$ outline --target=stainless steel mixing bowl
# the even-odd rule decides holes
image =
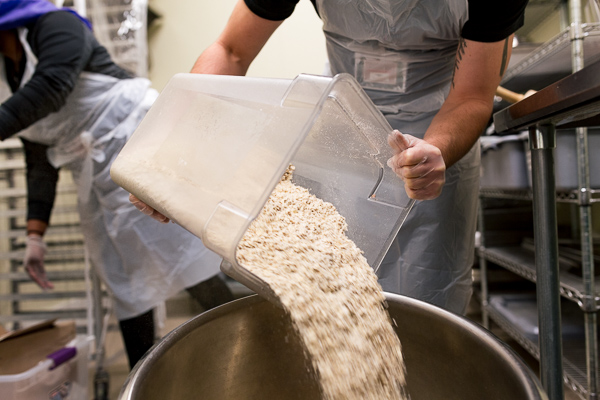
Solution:
[[[297,399],[308,400],[321,398],[318,385],[288,318],[283,311],[258,296],[250,296],[206,312],[188,321],[171,332],[141,359],[130,374],[119,396],[119,400],[189,400],[193,399],[212,400],[278,400]],[[515,352],[487,331],[466,319],[420,301],[392,294],[386,294],[390,314],[397,324],[396,331],[401,340],[406,363],[408,391],[412,400],[547,400],[537,378]]]

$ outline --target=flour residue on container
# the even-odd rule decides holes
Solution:
[[[363,400],[374,399],[407,399],[405,392],[405,371],[400,342],[392,327],[392,322],[385,307],[385,298],[376,276],[358,247],[346,235],[347,223],[332,204],[323,201],[291,182],[292,167],[286,173],[271,195],[260,214],[253,222],[238,245],[236,256],[238,263],[268,284],[290,316],[318,376],[325,399]]]

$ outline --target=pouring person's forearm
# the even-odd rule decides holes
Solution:
[[[445,105],[435,117],[425,135],[424,139],[429,143],[439,148],[442,154],[447,169],[458,161],[469,151],[480,136],[489,121],[492,110],[492,104],[476,100],[463,102],[455,107]]]
[[[440,149],[447,168],[451,166],[463,157],[471,148],[483,131],[488,123],[493,110],[494,95],[510,60],[512,35],[503,40],[494,42],[479,42],[465,39],[461,39],[457,51],[455,66],[449,93],[444,103],[425,134],[425,140]]]
[[[245,75],[251,63],[258,54],[274,31],[280,26],[283,21],[272,21],[257,16],[247,7],[243,0],[239,0],[235,7],[225,28],[217,40],[202,53],[192,68],[191,72],[196,73],[230,75]]]

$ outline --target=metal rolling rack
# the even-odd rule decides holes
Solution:
[[[3,250],[0,254],[0,259],[6,266],[0,280],[7,282],[6,289],[0,296],[0,301],[9,303],[10,312],[0,315],[0,323],[12,323],[15,328],[24,324],[53,318],[64,319],[74,319],[77,323],[78,331],[82,333],[89,331],[91,310],[88,306],[90,293],[87,287],[83,246],[83,239],[79,233],[77,211],[74,204],[70,205],[67,200],[54,210],[52,217],[57,223],[48,230],[45,240],[48,246],[46,261],[49,279],[57,284],[56,290],[45,292],[36,289],[22,267],[24,252],[26,200],[25,167],[21,142],[17,139],[11,139],[3,142],[0,148],[1,157],[0,168],[2,187],[0,191],[0,200],[2,204],[0,215],[3,225],[0,234]],[[60,184],[58,188],[58,202],[75,194],[73,184]]]

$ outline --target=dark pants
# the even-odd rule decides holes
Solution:
[[[119,324],[128,358],[130,367],[132,369],[135,365],[154,344],[155,329],[154,325],[153,310],[150,310],[140,315],[129,319],[119,321]],[[186,288],[187,292],[200,304],[205,311],[234,300],[234,297],[229,288],[219,275],[215,276],[194,286]]]

